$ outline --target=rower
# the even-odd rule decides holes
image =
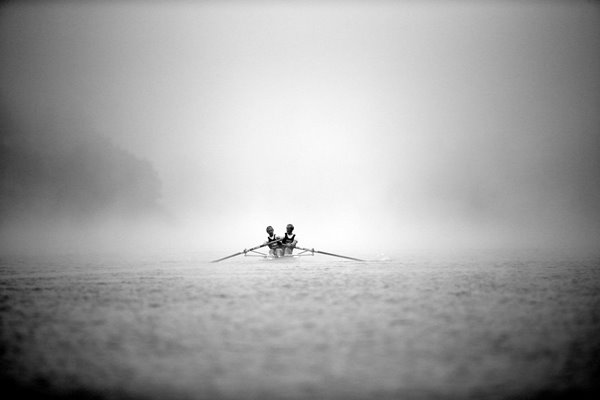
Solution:
[[[291,255],[298,241],[294,238],[297,236],[293,233],[294,227],[291,223],[286,226],[286,232],[282,240],[283,247],[283,251],[284,255]]]
[[[264,244],[271,242],[278,241],[267,246],[270,247],[269,254],[275,257],[280,257],[283,255],[283,251],[282,242],[280,241],[281,237],[275,235],[274,230],[272,226],[267,226],[266,231],[269,235],[266,242]]]

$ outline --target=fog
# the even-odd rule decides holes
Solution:
[[[69,203],[69,190],[51,199],[63,205],[57,215],[55,205],[33,214],[23,203],[23,190],[39,204],[49,193],[24,181],[5,183],[14,162],[3,162],[2,250],[148,248],[222,251],[224,255],[263,242],[267,224],[283,235],[285,224],[294,223],[300,245],[322,249],[388,253],[409,248],[546,247],[593,248],[600,240],[600,9],[598,2],[451,2],[331,1],[169,2],[139,1],[102,3],[56,2],[6,3],[0,7],[0,100],[3,142],[13,154],[19,135],[30,138],[20,147],[35,160],[49,145],[80,140],[85,151],[102,153],[98,162],[77,161],[75,170],[87,170],[77,192],[95,200]],[[56,171],[48,185],[51,189],[72,185],[73,176]],[[130,190],[140,178],[160,189]],[[46,166],[73,154],[57,149]],[[97,200],[108,186],[116,193],[107,200]],[[129,179],[120,179],[132,164],[137,172]],[[90,177],[100,176],[109,180],[98,187]]]

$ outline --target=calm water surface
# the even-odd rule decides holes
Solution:
[[[1,363],[3,385],[19,395],[50,397],[86,396],[96,398],[162,399],[167,398],[196,399],[323,398],[327,399],[400,398],[419,399],[591,397],[599,391],[594,379],[600,371],[600,257],[550,255],[532,252],[482,252],[437,256],[422,253],[361,263],[317,255],[292,262],[273,262],[241,257],[216,264],[205,262],[221,254],[196,254],[137,257],[104,256],[3,257],[0,266]]]

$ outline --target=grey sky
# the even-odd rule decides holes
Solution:
[[[284,225],[293,221],[309,246],[364,242],[402,246],[436,243],[486,243],[509,238],[511,243],[538,242],[569,243],[597,240],[600,229],[600,5],[596,2],[370,2],[203,2],[131,2],[113,4],[65,2],[4,5],[0,10],[0,100],[17,118],[39,130],[49,124],[109,136],[116,144],[153,162],[163,182],[164,203],[183,221],[187,231],[216,241],[236,235],[240,245],[261,235],[268,223],[282,234]]]

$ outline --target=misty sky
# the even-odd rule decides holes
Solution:
[[[38,131],[50,125],[87,134],[104,134],[119,146],[152,162],[163,183],[163,203],[181,222],[184,227],[215,242],[234,238],[233,250],[263,239],[265,225],[272,224],[280,234],[288,222],[294,223],[303,245],[327,248],[329,244],[358,243],[405,245],[454,241],[465,243],[510,239],[511,243],[592,243],[600,237],[600,3],[584,1],[540,2],[336,1],[322,2],[182,2],[125,1],[4,4],[0,9],[0,103],[23,124]]]

